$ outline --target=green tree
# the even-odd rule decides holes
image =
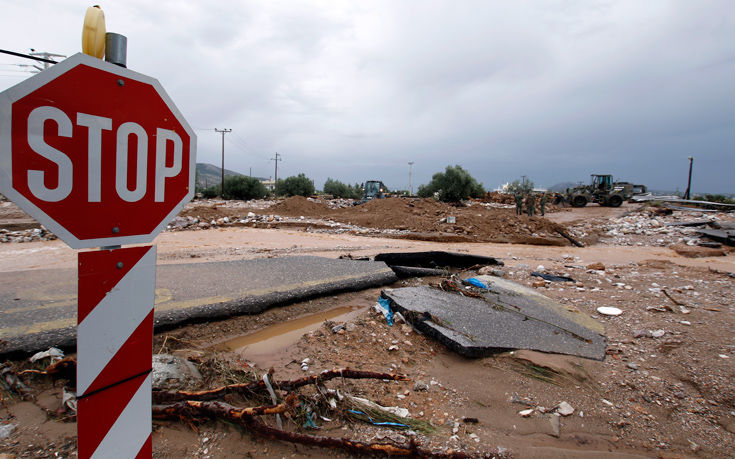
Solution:
[[[292,176],[285,179],[279,179],[276,183],[274,193],[278,196],[310,196],[315,193],[315,189],[311,180],[306,177],[304,173],[301,173],[296,176]]]
[[[511,194],[524,196],[530,193],[533,189],[535,185],[532,181],[528,180],[523,181],[515,180],[510,184],[506,187],[506,191]]]
[[[207,199],[211,199],[216,197],[219,195],[220,189],[219,185],[201,189],[201,193],[203,198]]]
[[[324,193],[329,194],[336,198],[357,199],[362,196],[362,190],[358,183],[353,186],[346,184],[334,179],[328,178],[324,185]]]
[[[234,199],[243,200],[258,199],[266,197],[269,193],[265,186],[256,178],[239,175],[238,176],[225,177],[225,185],[224,189],[225,193],[225,199]]]
[[[428,184],[420,186],[418,190],[418,196],[423,197],[430,197],[437,196],[440,201],[447,202],[457,202],[470,197],[480,197],[484,195],[485,191],[482,185],[475,180],[470,174],[459,165],[447,166],[445,172],[439,172],[433,175],[432,179]]]

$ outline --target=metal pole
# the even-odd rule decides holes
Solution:
[[[413,195],[412,184],[412,166],[414,163],[413,161],[409,161],[408,163],[409,167],[409,191],[410,195]]]
[[[692,173],[693,157],[691,156],[689,157],[688,158],[690,163],[689,166],[688,183],[687,188],[685,194],[685,199],[688,200],[692,197],[690,195],[691,187],[691,179]]]
[[[108,32],[105,36],[105,59],[106,61],[122,67],[126,67],[127,59],[127,38],[120,34]]]

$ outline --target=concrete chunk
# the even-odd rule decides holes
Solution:
[[[381,294],[390,301],[393,309],[399,312],[417,329],[442,343],[455,352],[468,357],[479,357],[514,349],[527,349],[555,353],[573,355],[600,360],[604,359],[606,342],[601,325],[584,314],[568,309],[563,305],[529,288],[504,279],[491,276],[477,276],[492,289],[483,295],[483,299],[463,296],[428,287],[412,287],[386,290]]]

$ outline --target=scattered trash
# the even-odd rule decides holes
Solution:
[[[611,316],[618,316],[622,314],[622,310],[618,308],[614,307],[613,307],[602,306],[597,308],[597,312],[604,315]]]
[[[47,350],[42,352],[38,352],[28,359],[31,362],[35,362],[46,358],[50,358],[50,364],[60,360],[64,358],[64,353],[59,348],[52,347]]]
[[[654,338],[658,338],[662,337],[666,334],[665,330],[661,329],[653,331],[650,332],[650,336]]]
[[[277,405],[278,401],[275,393],[269,380],[268,373],[264,373],[262,378],[265,385],[271,398],[273,405]],[[279,429],[283,428],[282,422],[280,414],[276,414],[276,419]],[[311,420],[310,416],[306,416],[308,420]],[[316,425],[313,426],[316,427]],[[313,425],[313,420],[312,423]]]
[[[446,221],[449,224],[456,224],[456,217],[454,216],[447,216]]]
[[[331,328],[332,333],[337,333],[342,330],[345,329],[345,324],[339,324]]]
[[[68,391],[64,386],[62,394],[62,409],[64,406],[68,408],[72,411],[76,413],[77,409],[77,401],[75,392]]]
[[[408,429],[409,427],[408,425],[394,422],[377,422],[371,417],[365,413],[361,411],[355,410],[347,410],[347,412],[353,414],[358,419],[366,421],[374,425],[378,426],[395,427],[400,428],[404,428]]]
[[[154,354],[152,364],[152,386],[155,388],[175,388],[188,386],[197,383],[203,379],[197,368],[189,361],[170,354]]]
[[[552,282],[577,282],[570,277],[564,276],[560,276],[548,274],[536,271],[533,271],[531,274],[532,276],[539,277]]]
[[[530,409],[523,410],[518,412],[519,415],[523,417],[530,417],[535,411],[536,410],[532,408]]]
[[[464,278],[463,283],[471,285],[480,288],[488,290],[489,289],[487,285],[481,281],[476,278],[471,278],[465,279]]]
[[[416,391],[428,391],[429,389],[429,385],[424,382],[425,381],[419,380],[414,384],[413,390]]]
[[[382,313],[385,318],[388,325],[391,326],[393,325],[393,312],[390,306],[390,302],[385,298],[380,296],[374,306],[376,312]]]
[[[3,440],[11,435],[16,429],[16,425],[14,424],[0,424],[0,440]]]

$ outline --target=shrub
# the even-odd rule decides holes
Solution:
[[[362,188],[357,183],[353,186],[328,178],[324,185],[324,193],[329,194],[336,198],[359,199],[362,195]]]
[[[274,193],[279,196],[310,196],[315,193],[315,189],[311,180],[302,173],[297,176],[292,176],[285,179],[279,179],[276,183]]]
[[[440,201],[447,202],[457,202],[470,197],[480,197],[484,195],[485,191],[482,185],[477,182],[472,176],[459,165],[447,166],[445,172],[439,172],[433,175],[432,180],[426,185],[420,186],[418,190],[418,196],[423,197],[432,197],[436,195]]]
[[[243,200],[258,199],[266,197],[269,193],[265,186],[256,178],[245,176],[233,176],[225,178],[225,185],[224,194],[225,199],[234,199]]]
[[[524,196],[532,192],[534,187],[534,183],[532,181],[528,180],[521,182],[518,180],[516,180],[510,184],[506,188],[506,192],[514,195],[520,195]]]

